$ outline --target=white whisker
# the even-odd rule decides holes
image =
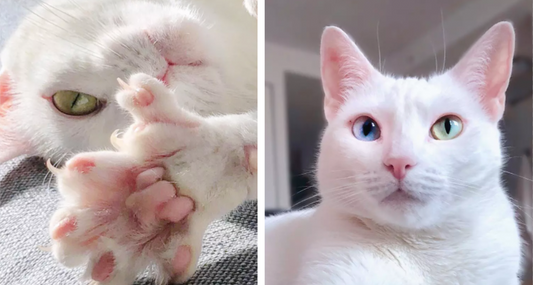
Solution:
[[[381,55],[380,45],[379,32],[379,22],[378,20],[377,25],[376,31],[377,37],[378,50],[379,66],[379,71],[382,72],[382,68]]]
[[[442,28],[443,44],[444,45],[443,58],[442,72],[444,73],[446,66],[446,45],[445,32],[444,23],[443,10],[441,7],[441,24]]]

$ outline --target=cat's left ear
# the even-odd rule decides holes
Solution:
[[[28,142],[22,138],[17,130],[20,126],[16,122],[8,118],[8,114],[12,111],[13,94],[11,92],[11,80],[7,72],[0,70],[0,164],[6,161],[21,155],[30,153],[30,149]]]
[[[515,35],[512,24],[508,22],[500,22],[488,30],[470,49],[456,65],[449,71],[454,78],[466,86],[470,92],[475,94],[493,121],[498,121],[502,118],[505,106],[505,93],[508,86],[512,68],[515,40]]]

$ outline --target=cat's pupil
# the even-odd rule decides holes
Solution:
[[[80,97],[80,93],[77,93],[75,100],[72,102],[71,108],[75,108],[74,107],[79,99]]]
[[[370,119],[369,119],[365,121],[362,127],[363,132],[364,136],[368,136],[372,131],[375,126],[374,122]]]
[[[446,118],[444,124],[445,130],[447,134],[450,134],[451,128],[451,122],[449,118]]]

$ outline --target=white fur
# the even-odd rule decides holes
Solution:
[[[62,220],[67,217],[76,219],[76,229],[69,235],[53,241],[52,252],[58,261],[69,267],[87,264],[86,277],[90,276],[94,264],[103,253],[111,251],[115,258],[115,266],[112,277],[103,284],[117,285],[130,284],[136,276],[150,265],[154,265],[158,284],[163,284],[172,278],[178,281],[185,281],[194,274],[201,251],[202,239],[208,224],[228,213],[248,198],[253,198],[257,190],[256,173],[250,167],[246,146],[254,145],[257,137],[256,119],[251,114],[247,117],[231,116],[203,118],[178,107],[170,91],[159,81],[145,74],[135,74],[130,79],[131,88],[117,93],[117,102],[133,115],[135,123],[125,132],[123,137],[113,139],[119,152],[102,151],[78,154],[68,161],[63,169],[50,169],[57,175],[59,191],[64,199],[52,219],[50,225],[52,229]],[[152,167],[156,165],[164,166],[167,171],[164,178],[176,185],[180,195],[191,197],[196,209],[187,217],[186,225],[169,223],[157,219],[139,224],[131,218],[140,214],[143,210],[128,206],[127,200],[133,192],[131,172],[138,167]],[[189,246],[191,250],[191,261],[185,272],[176,276],[169,268],[178,247],[183,245]],[[143,88],[150,91],[155,97],[154,102],[147,106],[140,106],[134,103],[135,88]],[[79,159],[92,161],[95,166],[82,172],[70,167]],[[96,234],[101,236],[92,247],[80,245],[81,241]],[[139,124],[146,125],[142,130],[135,130]],[[170,231],[169,240],[164,238]],[[144,248],[140,253],[138,247]]]
[[[518,285],[521,243],[513,209],[500,180],[502,160],[498,122],[501,117],[513,51],[514,35],[508,22],[492,28],[451,71],[425,78],[398,78],[382,75],[372,68],[354,44],[339,29],[329,28],[324,33],[322,45],[322,73],[326,93],[325,108],[329,124],[324,133],[317,165],[318,186],[323,202],[315,209],[268,218],[266,222],[266,284],[335,284],[396,284]],[[463,132],[454,140],[438,141],[429,136],[431,125],[442,116],[454,113],[464,121]],[[354,139],[350,122],[362,115],[372,116],[380,126],[382,135],[379,140],[370,142]],[[415,162],[401,183],[384,166],[387,157],[408,157]],[[422,203],[400,201],[384,203],[383,199],[395,191],[401,184],[412,196],[422,199]],[[464,69],[465,62],[480,62],[479,68]],[[483,89],[487,85],[499,87]]]
[[[191,262],[184,273],[174,278],[181,281],[191,278],[200,254],[202,238],[208,224],[233,209],[246,199],[256,197],[256,162],[253,149],[257,143],[257,38],[254,1],[233,0],[229,1],[194,0],[51,0],[33,10],[10,39],[2,53],[3,73],[10,77],[11,94],[0,94],[13,98],[13,106],[4,118],[0,118],[0,162],[21,154],[37,155],[54,160],[65,159],[78,152],[97,151],[77,155],[94,159],[96,165],[91,173],[86,175],[70,170],[56,170],[59,191],[64,199],[51,220],[51,229],[66,216],[76,218],[77,228],[70,236],[53,241],[53,256],[66,266],[77,266],[88,263],[85,276],[90,275],[93,265],[102,253],[112,250],[116,263],[112,278],[105,284],[129,284],[148,264],[156,264],[160,283],[167,281],[174,274],[168,268],[178,245],[191,246]],[[124,202],[131,192],[118,180],[133,167],[149,166],[155,162],[168,170],[165,178],[178,186],[180,194],[194,199],[196,209],[188,218],[186,228],[181,224],[151,227],[132,235],[130,213]],[[43,96],[48,97],[61,90],[73,90],[89,94],[107,101],[105,108],[90,116],[74,118],[59,113]],[[116,78],[128,79],[134,88],[147,88],[155,97],[154,103],[143,108],[131,103],[133,90],[121,90]],[[95,248],[80,246],[79,242],[95,224],[105,235],[99,239]],[[164,248],[148,243],[140,255],[136,249],[150,237],[164,234],[166,230],[173,233]],[[118,141],[120,152],[100,151],[111,148],[110,137],[114,130],[128,128],[123,139]],[[160,77],[168,69],[165,58],[179,64],[170,68],[167,87],[153,77]],[[108,213],[126,213],[111,221],[101,222],[102,207]],[[144,123],[148,126],[141,132],[134,133],[132,123]],[[180,149],[178,153],[166,158],[155,158],[161,154],[167,154]],[[201,62],[201,66],[187,66],[193,62]],[[187,127],[192,122],[196,127]]]
[[[126,0],[111,1],[104,0],[51,0],[33,10],[9,40],[1,54],[3,69],[12,79],[11,87],[15,106],[2,123],[0,134],[0,162],[21,154],[37,155],[57,160],[64,156],[83,151],[110,148],[109,137],[114,130],[126,128],[131,122],[130,116],[118,108],[114,96],[118,89],[116,78],[128,79],[130,75],[140,72],[156,77],[166,71],[166,62],[160,53],[172,54],[184,61],[201,60],[204,64],[198,67],[174,66],[168,79],[169,87],[178,99],[181,106],[205,116],[242,113],[256,110],[257,62],[256,19],[247,12],[241,0],[221,1],[199,0]],[[60,90],[74,90],[90,94],[107,101],[106,107],[96,114],[81,118],[69,118],[58,112],[41,96],[50,96]],[[159,45],[155,47],[146,35],[145,30]]]

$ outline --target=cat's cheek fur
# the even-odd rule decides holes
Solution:
[[[325,130],[321,144],[321,151],[318,159],[318,163],[321,167],[317,168],[317,177],[320,191],[324,201],[336,203],[344,210],[357,215],[366,215],[374,209],[377,205],[369,192],[350,190],[346,184],[357,183],[350,178],[354,178],[354,173],[366,173],[371,166],[367,167],[363,166],[365,161],[369,161],[372,156],[380,156],[379,150],[369,145],[374,143],[357,142],[351,133],[347,132],[341,124],[337,124],[335,128],[329,128]],[[353,152],[353,144],[358,144],[364,148],[356,153]]]

